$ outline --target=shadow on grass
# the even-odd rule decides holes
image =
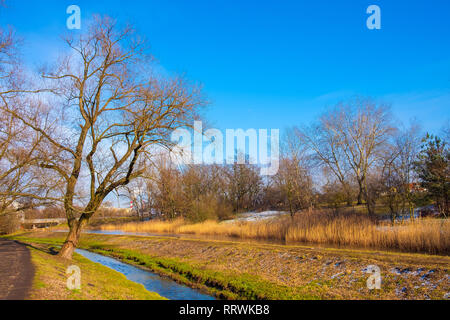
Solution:
[[[52,246],[41,244],[37,244],[27,243],[21,242],[17,240],[13,240],[17,243],[25,246],[54,256],[58,255],[59,251],[59,248]]]

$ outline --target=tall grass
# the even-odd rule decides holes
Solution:
[[[382,223],[370,218],[366,215],[351,213],[337,215],[329,212],[300,213],[292,219],[288,217],[282,217],[273,220],[256,222],[243,222],[219,223],[215,221],[207,221],[200,223],[191,224],[181,219],[170,221],[151,220],[153,221],[127,223],[119,226],[115,225],[101,225],[102,230],[120,230],[130,232],[168,233],[179,234],[187,234],[219,236],[248,239],[271,240],[283,241],[287,243],[307,243],[328,244],[342,246],[382,249],[391,249],[409,252],[422,252],[434,254],[450,254],[450,224],[448,220],[425,219],[405,222],[392,226],[386,223]]]

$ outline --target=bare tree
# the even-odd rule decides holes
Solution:
[[[310,148],[312,151],[318,164],[325,167],[327,171],[332,173],[340,183],[346,195],[346,203],[350,206],[352,202],[351,182],[349,179],[351,176],[351,168],[348,163],[342,146],[341,138],[334,129],[330,125],[330,120],[327,114],[320,116],[319,122],[308,127],[301,128],[294,128],[293,130],[298,137],[300,141]]]
[[[420,127],[416,124],[412,124],[410,128],[405,130],[400,130],[393,139],[393,141],[389,148],[386,148],[385,157],[383,160],[381,179],[385,190],[386,200],[391,212],[392,221],[395,221],[397,214],[408,212],[411,218],[413,218],[415,198],[412,186],[415,180],[415,174],[414,170],[415,162],[419,152],[420,142]]]
[[[321,187],[321,192],[319,196],[318,202],[325,204],[329,207],[333,209],[336,214],[339,212],[339,208],[348,200],[348,193],[344,189],[341,183],[338,182],[334,177],[329,175],[325,169],[324,178],[326,179],[325,183]]]
[[[29,106],[29,118],[39,118],[39,101],[27,98],[25,94],[27,83],[22,71],[20,58],[19,41],[10,27],[8,30],[0,29],[0,214],[13,213],[57,200],[54,196],[56,192],[49,190],[57,187],[57,182],[51,176],[44,180],[39,168],[34,167],[39,161],[39,151],[42,147],[43,135],[32,130],[14,117],[11,111],[21,110]]]
[[[226,194],[228,199],[232,205],[234,213],[238,213],[244,210],[251,210],[256,207],[262,188],[262,179],[258,172],[259,168],[251,164],[248,164],[248,156],[246,163],[242,164],[236,163],[226,166],[223,171],[226,178],[225,186],[226,190]]]
[[[155,210],[165,219],[173,219],[179,217],[184,213],[186,204],[183,196],[182,175],[180,171],[169,156],[161,153],[156,160],[151,172],[146,174],[147,184],[147,189]]]
[[[312,208],[314,199],[313,182],[311,172],[311,168],[310,157],[305,147],[292,130],[289,130],[283,139],[282,150],[283,157],[280,161],[280,167],[276,175],[273,176],[272,179],[278,195],[285,208],[289,210],[291,217],[294,217],[295,213],[306,208]]]
[[[65,181],[64,207],[69,227],[69,233],[58,255],[70,259],[79,239],[83,227],[95,213],[107,195],[114,190],[138,177],[144,172],[146,155],[152,152],[154,145],[171,146],[170,133],[176,128],[190,126],[197,115],[196,111],[202,103],[198,90],[179,78],[165,80],[152,74],[150,57],[146,53],[145,44],[129,26],[121,28],[110,17],[95,17],[85,33],[76,38],[69,37],[65,40],[70,52],[58,61],[54,67],[45,69],[41,73],[45,88],[53,97],[48,99],[52,107],[46,110],[46,118],[52,120],[52,130],[46,130],[24,112],[11,111],[12,115],[26,125],[43,136],[49,147],[48,154],[43,159],[40,167],[58,174]]]
[[[347,190],[349,184],[347,179],[350,171],[354,176],[359,186],[358,204],[362,203],[363,199],[366,200],[367,208],[370,214],[374,213],[371,203],[370,194],[368,193],[367,178],[370,170],[381,158],[384,149],[395,130],[391,124],[391,116],[387,105],[379,105],[368,99],[361,100],[357,99],[345,104],[340,104],[323,115],[312,131],[299,131],[301,137],[330,169]]]
[[[273,178],[275,186],[279,189],[282,202],[285,204],[290,213],[291,217],[294,217],[295,213],[304,209],[311,208],[313,204],[313,186],[312,179],[307,169],[301,165],[299,159],[285,158],[280,160],[280,167],[278,173]]]

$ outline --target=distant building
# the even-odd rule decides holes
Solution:
[[[420,184],[421,183],[414,182],[409,184],[409,191],[412,193],[420,193],[427,192],[427,189],[422,187]]]

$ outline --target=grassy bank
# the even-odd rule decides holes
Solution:
[[[442,299],[450,290],[448,278],[448,269],[450,262],[448,257],[373,251],[351,250],[258,244],[206,240],[178,239],[167,237],[146,237],[89,235],[82,236],[81,247],[120,259],[126,262],[144,267],[192,287],[202,289],[221,298],[236,299],[429,299]],[[23,234],[15,238],[23,241],[59,244],[63,242],[63,234],[41,233]],[[382,290],[369,290],[366,285],[368,274],[364,271],[367,266],[373,264],[379,266],[382,273]]]
[[[265,281],[256,276],[249,274],[239,275],[224,271],[220,272],[203,268],[201,265],[185,263],[179,259],[146,255],[139,251],[114,247],[106,243],[100,243],[96,241],[84,241],[79,247],[107,256],[115,258],[127,263],[148,269],[163,276],[167,276],[177,282],[208,293],[222,299],[247,299],[251,300],[284,299],[319,299],[321,288],[316,284],[312,284],[306,287],[293,288],[285,285],[278,285],[269,281]],[[36,286],[40,288],[42,283],[49,283],[55,272],[62,272],[62,267],[54,264],[55,261],[42,260],[38,256],[36,264],[45,271],[38,278],[45,277],[44,281],[37,280]],[[123,295],[117,296],[123,289],[123,285],[117,279],[107,276],[108,280],[114,284],[105,292],[101,291],[102,295],[100,299],[107,297],[107,299],[125,299],[129,292],[135,290],[135,286],[130,286]],[[14,238],[27,243],[34,243],[43,246],[59,246],[63,240],[52,238],[32,238],[19,236]],[[57,291],[65,291],[66,295],[59,293],[55,299],[92,299],[90,292],[84,292],[76,290],[72,291],[66,289]],[[72,263],[65,261],[58,261],[63,263],[65,268],[70,264],[80,265],[80,261],[85,263],[90,261],[76,254]],[[84,266],[92,272],[96,268],[109,269],[100,265],[90,262],[91,266]],[[46,299],[46,295],[41,292],[37,292],[36,299]],[[139,297],[142,293],[137,291],[134,299],[149,299],[145,296]],[[33,263],[34,257],[39,252],[33,252]],[[54,296],[54,291],[49,294]],[[103,274],[101,279],[106,278]],[[111,293],[112,297],[108,298]]]
[[[32,288],[29,299],[36,300],[156,300],[165,299],[156,293],[147,291],[142,285],[127,280],[125,276],[111,269],[90,261],[80,255],[76,254],[71,262],[59,258],[52,253],[52,246],[42,241],[36,243],[29,241],[32,258],[32,262],[35,268],[35,275]],[[69,265],[77,265],[81,270],[81,290],[69,290],[66,285],[67,277],[66,270]],[[53,240],[48,243],[55,243]]]
[[[140,232],[223,236],[244,239],[280,240],[289,243],[312,243],[380,249],[397,250],[405,252],[421,252],[433,254],[450,254],[450,221],[442,219],[424,219],[400,223],[393,226],[375,221],[366,215],[354,214],[335,215],[326,212],[300,213],[293,220],[289,217],[281,217],[275,220],[255,222],[245,222],[219,223],[215,221],[208,221],[201,223],[191,224],[181,219],[170,221],[163,221],[153,220],[145,222],[135,222],[118,225],[106,224],[99,227],[103,230],[120,230],[130,232]]]

